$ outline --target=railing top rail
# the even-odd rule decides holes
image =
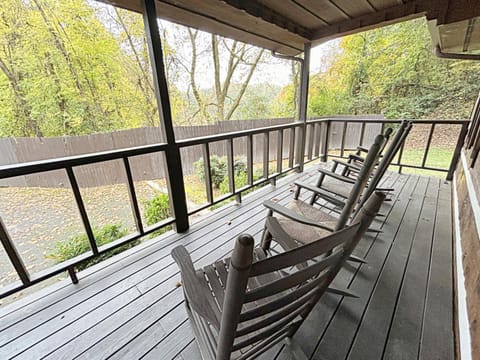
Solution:
[[[2,179],[47,171],[57,170],[71,167],[84,165],[151,153],[166,150],[167,144],[161,143],[114,150],[109,150],[97,153],[80,155],[15,164],[5,165],[0,166],[0,179]],[[275,131],[300,127],[304,124],[300,122],[292,122],[292,123],[231,132],[198,137],[188,139],[178,140],[176,144],[180,147],[184,147],[231,139]],[[400,119],[367,118],[345,117],[324,118],[314,119],[306,121],[309,125],[325,122],[341,122],[362,123],[366,122],[377,123],[401,123]],[[416,124],[455,124],[459,125],[468,124],[470,120],[440,119],[413,119],[412,122]]]
[[[328,121],[335,122],[339,122],[362,123],[366,122],[377,123],[400,123],[403,119],[385,119],[373,118],[369,119],[365,118],[350,118],[346,117],[344,118],[327,118],[315,119],[307,121],[307,123],[312,123]],[[415,124],[453,124],[460,125],[469,123],[471,121],[468,119],[414,119],[407,119],[411,122]]]
[[[110,150],[88,154],[78,155],[59,158],[42,160],[30,162],[6,165],[0,166],[0,179],[11,178],[9,177],[19,176],[48,171],[63,169],[68,167],[72,167],[91,164],[106,161],[120,159],[127,157],[142,155],[154,152],[165,151],[167,147],[167,144],[161,143],[114,150]]]
[[[304,124],[301,122],[292,122],[293,123],[258,128],[247,130],[236,131],[219,134],[210,135],[180,140],[176,141],[177,145],[180,147],[184,147],[205,144],[203,143],[207,143],[225,140],[252,135],[261,134],[267,132],[275,131],[293,128],[300,127]],[[325,121],[327,120],[323,119],[317,122]]]

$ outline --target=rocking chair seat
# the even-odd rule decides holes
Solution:
[[[288,235],[302,244],[306,244],[311,242],[316,239],[324,237],[330,234],[332,232],[325,229],[314,226],[305,225],[281,215],[276,215],[278,222]],[[297,213],[314,222],[320,223],[332,229],[334,229],[338,220],[338,218],[331,215],[300,200],[293,200],[286,205],[287,208]]]

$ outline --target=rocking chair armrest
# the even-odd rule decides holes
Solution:
[[[365,158],[359,155],[355,154],[350,154],[349,156],[349,160],[352,161],[352,160],[355,161],[362,162],[362,164],[365,160]]]
[[[338,207],[342,208],[345,206],[345,202],[333,196],[332,197],[332,193],[314,185],[298,181],[295,181],[294,184],[300,188],[308,190]]]
[[[368,153],[369,149],[365,147],[361,146],[357,146],[358,153],[359,152],[364,152]]]
[[[356,171],[360,171],[361,167],[362,166],[360,166],[353,164],[341,161],[337,159],[334,159],[331,161],[342,166],[349,169],[350,170]]]
[[[187,297],[191,307],[199,314],[210,322],[219,329],[219,316],[213,308],[210,300],[211,296],[207,289],[199,282],[199,278],[195,269],[194,268],[191,258],[184,246],[181,245],[174,248],[170,253],[180,269],[182,280],[182,286],[186,296]]]
[[[354,184],[355,182],[356,181],[350,178],[336,173],[331,171],[320,168],[321,169],[318,169],[319,172],[325,175],[333,178],[337,180],[345,182],[350,184]]]
[[[275,212],[290,219],[306,225],[317,227],[331,232],[335,231],[331,228],[311,220],[300,214],[296,213],[296,212],[285,207],[270,200],[263,201],[263,205],[269,209],[270,211]]]

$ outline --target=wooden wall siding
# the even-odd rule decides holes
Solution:
[[[457,168],[457,189],[459,210],[461,242],[462,248],[462,257],[465,280],[465,286],[467,294],[467,310],[470,323],[471,347],[472,360],[480,360],[480,261],[480,241],[476,226],[475,219],[468,191],[464,169],[461,162],[460,162]],[[477,190],[477,198],[479,194],[478,177],[472,170],[473,183]],[[474,171],[478,173],[480,166],[477,165]]]
[[[162,142],[160,131],[156,128],[139,128],[106,133],[82,136],[71,136],[44,138],[8,138],[0,139],[0,165],[4,165],[112,150]],[[292,123],[292,118],[272,119],[224,121],[212,125],[175,127],[175,133],[177,140],[271,126]],[[110,161],[93,165],[77,167],[75,171],[80,186],[85,187],[103,186],[125,182],[125,170],[119,161]],[[131,163],[133,176],[135,181],[164,178],[163,154],[158,153],[131,158]],[[0,180],[0,186],[63,187],[69,184],[62,171],[35,174],[23,177]],[[181,150],[183,170],[185,175],[190,175],[194,173],[194,163],[202,156],[197,147],[186,147]],[[332,122],[329,145],[331,149],[340,149],[343,127],[343,122]],[[353,148],[358,145],[358,141],[360,134],[360,124],[348,124],[345,142],[346,148]],[[254,149],[253,160],[255,164],[263,161],[263,136],[254,136]],[[210,144],[210,153],[220,156],[227,156],[227,141],[221,141]],[[380,130],[381,124],[367,124],[364,143],[369,145]],[[271,131],[269,141],[269,161],[275,161],[277,157],[277,133]],[[246,156],[246,137],[234,139],[234,155],[239,156]],[[284,132],[283,145],[283,157],[287,158],[289,151],[290,129]],[[308,134],[314,128],[309,126],[307,132],[307,139],[316,139]]]
[[[466,140],[466,144],[465,148],[470,151],[470,166],[473,167],[475,166],[476,160],[480,151],[480,94],[473,108],[470,119],[470,125]]]

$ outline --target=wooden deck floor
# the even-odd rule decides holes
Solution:
[[[178,269],[170,256],[170,250],[178,244],[186,245],[198,267],[227,255],[232,250],[232,239],[241,232],[250,232],[258,241],[266,212],[260,203],[265,199],[275,198],[284,203],[292,197],[293,178],[316,176],[312,170],[280,180],[276,187],[268,187],[245,199],[243,204],[224,209],[192,226],[188,234],[173,234],[145,244],[80,273],[80,283],[74,286],[67,280],[0,309],[0,359],[150,359],[177,359],[192,360],[200,358],[184,306],[182,290],[176,286],[179,279]],[[367,265],[350,264],[341,271],[335,281],[336,286],[347,286],[361,296],[358,300],[326,294],[295,337],[307,355],[313,359],[454,359],[452,268],[452,237],[450,185],[439,179],[389,173],[383,185],[395,187],[393,201],[383,204],[382,213],[386,215],[375,220],[384,233],[367,235],[360,243],[355,253],[368,259]],[[262,359],[287,358],[280,345],[263,355]]]

